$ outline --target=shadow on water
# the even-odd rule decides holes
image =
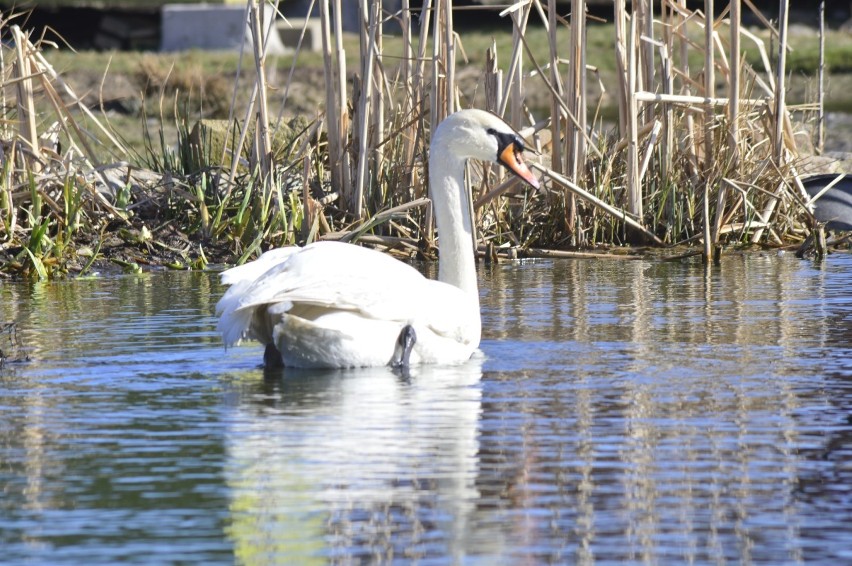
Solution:
[[[331,372],[266,372],[258,368],[263,349],[253,345],[224,350],[215,334],[213,307],[221,291],[213,275],[174,273],[31,286],[0,284],[0,321],[16,322],[21,345],[33,360],[0,370],[0,482],[0,542],[10,563],[54,564],[135,562],[290,563],[425,561],[441,563],[748,562],[754,563],[849,562],[852,545],[852,421],[852,255],[836,255],[819,265],[784,256],[727,256],[720,267],[636,261],[545,261],[504,264],[481,270],[484,357],[459,367],[417,368],[406,378],[384,369]]]

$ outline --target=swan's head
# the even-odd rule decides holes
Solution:
[[[432,139],[432,152],[440,147],[463,159],[471,158],[495,162],[502,165],[535,188],[539,188],[539,183],[525,163],[522,154],[525,148],[523,138],[499,117],[483,110],[473,109],[465,109],[450,115],[438,125]]]

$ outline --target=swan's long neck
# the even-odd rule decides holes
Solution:
[[[478,306],[478,292],[472,234],[472,224],[469,204],[464,182],[465,159],[460,158],[451,151],[438,144],[434,144],[430,151],[430,190],[439,238],[439,280],[458,287],[470,295]]]

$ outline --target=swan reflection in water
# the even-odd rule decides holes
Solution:
[[[478,426],[481,404],[482,359],[473,359],[460,366],[419,366],[404,378],[385,368],[331,371],[289,370],[260,378],[257,372],[240,381],[238,400],[228,423],[226,479],[232,493],[229,532],[239,562],[323,562],[336,557],[388,560],[395,558],[464,557],[464,536],[479,496],[475,484],[478,465]]]

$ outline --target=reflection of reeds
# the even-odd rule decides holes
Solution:
[[[2,370],[7,362],[12,363],[26,361],[29,359],[28,355],[21,353],[22,345],[18,335],[16,323],[12,322],[10,323],[0,323],[0,370]]]
[[[431,129],[454,108],[476,105],[489,107],[532,136],[530,143],[544,154],[541,170],[550,181],[544,194],[528,193],[496,167],[470,167],[480,241],[526,249],[647,242],[659,245],[702,242],[706,259],[719,244],[785,241],[798,232],[801,208],[793,164],[797,154],[784,97],[785,16],[777,31],[748,0],[744,2],[778,38],[778,65],[773,69],[761,40],[741,26],[741,1],[734,1],[718,20],[707,20],[714,2],[705,0],[704,11],[688,9],[684,0],[663,0],[657,10],[650,0],[634,1],[629,12],[623,0],[614,3],[616,83],[599,88],[617,104],[617,128],[609,132],[587,105],[588,78],[585,0],[573,0],[568,19],[556,13],[557,2],[519,2],[502,12],[512,39],[508,60],[498,62],[496,48],[490,54],[482,91],[463,92],[456,68],[464,53],[463,37],[455,32],[450,0],[427,0],[419,7],[403,1],[401,13],[385,13],[378,2],[361,3],[362,26],[354,75],[347,67],[340,0],[319,0],[326,96],[321,116],[287,125],[268,107],[265,44],[258,2],[248,1],[255,73],[247,108],[230,107],[230,121],[213,152],[207,129],[194,136],[177,101],[174,109],[180,140],[178,151],[150,135],[146,159],[136,159],[116,132],[86,109],[23,31],[3,21],[3,31],[15,39],[3,60],[3,95],[15,97],[15,121],[4,120],[0,221],[6,241],[29,241],[11,263],[43,277],[81,231],[97,234],[105,226],[138,221],[144,203],[156,222],[176,221],[202,243],[224,242],[238,258],[249,258],[264,246],[367,235],[408,252],[431,239],[430,207],[404,205],[426,196],[426,150]],[[547,26],[548,60],[536,60],[526,39],[530,25]],[[65,150],[45,146],[46,120],[35,108],[51,107]],[[389,22],[402,27],[402,52],[385,54],[382,27]],[[740,55],[740,39],[755,43],[764,67],[750,67]],[[544,109],[529,107],[527,94],[533,86],[545,89],[549,100]],[[138,164],[102,167],[104,153]],[[155,181],[137,171],[142,164],[161,172]],[[76,106],[86,115],[85,128],[70,110]]]

